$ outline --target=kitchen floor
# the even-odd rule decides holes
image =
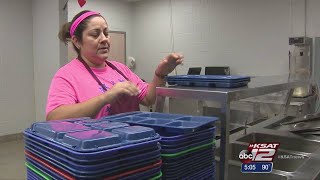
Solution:
[[[7,142],[1,142],[0,145],[0,179],[3,180],[25,180],[26,178],[26,169],[24,163],[25,163],[24,148],[24,142],[21,138],[21,140],[14,140]]]

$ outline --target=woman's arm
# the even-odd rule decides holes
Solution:
[[[120,82],[115,85],[109,90],[103,94],[99,95],[88,100],[80,103],[66,105],[62,105],[48,113],[47,118],[45,119],[50,120],[66,119],[73,118],[84,117],[88,117],[95,118],[103,106],[113,103],[116,100],[122,95],[136,96],[139,92],[138,88],[132,82],[126,81],[124,82]]]
[[[94,118],[98,114],[102,107],[106,105],[107,103],[112,101],[114,95],[111,95],[111,93],[108,97],[106,93],[95,97],[83,102],[74,104],[66,105],[62,105],[48,113],[47,118],[47,120],[54,120],[65,119],[83,117],[89,117]]]
[[[147,94],[141,103],[142,104],[146,106],[149,106],[154,104],[156,99],[156,87],[164,86],[166,84],[165,77],[174,70],[176,66],[182,63],[183,59],[183,55],[176,53],[170,53],[165,59],[161,60],[161,61],[156,70],[154,75],[153,80],[149,85]]]

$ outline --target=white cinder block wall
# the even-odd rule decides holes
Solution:
[[[36,116],[36,121],[45,121],[45,112],[48,90],[51,80],[53,76],[60,66],[60,45],[58,37],[59,27],[59,0],[33,0],[32,3],[33,30],[33,45],[34,79],[35,98]],[[65,52],[65,58],[67,55]]]
[[[35,118],[35,103],[34,99],[35,95],[34,88],[33,69],[33,51],[32,40],[33,36],[32,27],[32,9],[31,0],[1,0],[0,3],[0,136],[8,134],[12,134],[20,132],[32,122]]]
[[[304,35],[304,0],[292,0],[290,9],[290,0],[187,0],[172,0],[172,11],[174,43],[171,43],[170,14],[170,0],[145,0],[134,3],[134,35],[133,43],[139,42],[139,46],[132,46],[137,63],[136,73],[148,81],[152,80],[152,75],[160,59],[173,49],[174,51],[184,53],[185,57],[184,66],[178,67],[178,74],[186,74],[189,67],[196,66],[230,66],[232,74],[253,75],[274,75],[283,74],[288,72],[288,37]],[[307,35],[313,37],[320,33],[318,18],[320,14],[318,10],[320,7],[319,1],[315,0],[309,0],[308,5],[307,28]]]

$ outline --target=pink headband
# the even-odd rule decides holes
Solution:
[[[90,16],[99,14],[99,13],[91,11],[90,11],[88,12],[87,12],[78,17],[72,24],[70,28],[70,33],[71,37],[73,36],[76,29],[81,22],[85,19]]]

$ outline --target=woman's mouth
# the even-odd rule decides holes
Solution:
[[[104,48],[99,48],[99,50],[108,52],[110,50],[106,47],[102,47]]]

